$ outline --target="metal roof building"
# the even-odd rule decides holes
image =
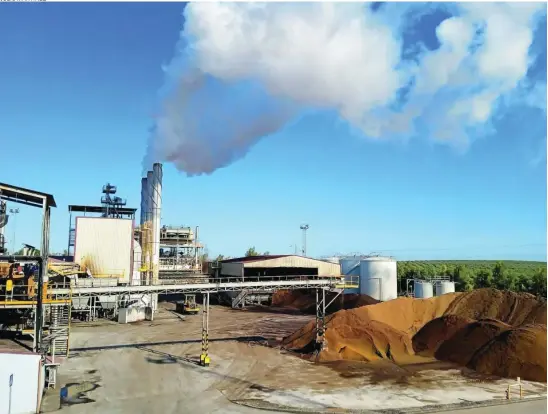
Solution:
[[[221,261],[221,269],[220,274],[223,276],[240,276],[244,277],[255,276],[267,276],[302,275],[337,276],[341,276],[341,272],[340,265],[316,259],[294,255],[269,255],[267,256],[252,256],[239,258],[229,259]]]

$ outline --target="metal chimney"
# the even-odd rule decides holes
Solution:
[[[147,178],[143,177],[141,181],[142,184],[141,189],[141,194],[140,215],[140,223],[141,227],[143,226],[146,220],[147,205],[148,197],[148,187]]]
[[[147,192],[145,216],[146,230],[146,244],[141,246],[144,252],[146,266],[145,283],[150,285],[152,269],[152,258],[154,247],[154,234],[152,226],[153,195],[153,171],[147,171]]]
[[[153,247],[152,262],[153,276],[153,283],[157,283],[159,276],[159,263],[160,241],[161,219],[162,189],[163,172],[161,163],[154,163],[153,168],[153,198],[152,217],[153,239],[154,240]]]

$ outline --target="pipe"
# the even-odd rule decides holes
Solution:
[[[195,267],[197,271],[199,269],[201,271],[199,268],[199,257],[198,236],[199,226],[196,226],[195,233],[194,241],[195,249],[195,260],[196,264]]]

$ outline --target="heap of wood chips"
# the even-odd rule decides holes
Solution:
[[[546,382],[546,303],[528,294],[499,291],[495,289],[479,289],[468,293],[453,293],[429,299],[400,298],[386,302],[336,312],[327,318],[326,347],[315,357],[320,361],[346,360],[369,361],[388,360],[399,365],[422,362],[433,359],[455,362],[486,374]],[[315,320],[283,340],[284,347],[312,357],[315,338]]]

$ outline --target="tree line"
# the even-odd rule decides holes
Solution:
[[[401,288],[405,289],[405,279],[426,279],[436,276],[450,276],[455,283],[457,291],[468,291],[479,288],[495,288],[501,290],[509,290],[517,292],[527,292],[537,296],[546,297],[547,293],[547,270],[546,263],[540,262],[512,261],[404,261],[398,262],[397,270]]]

